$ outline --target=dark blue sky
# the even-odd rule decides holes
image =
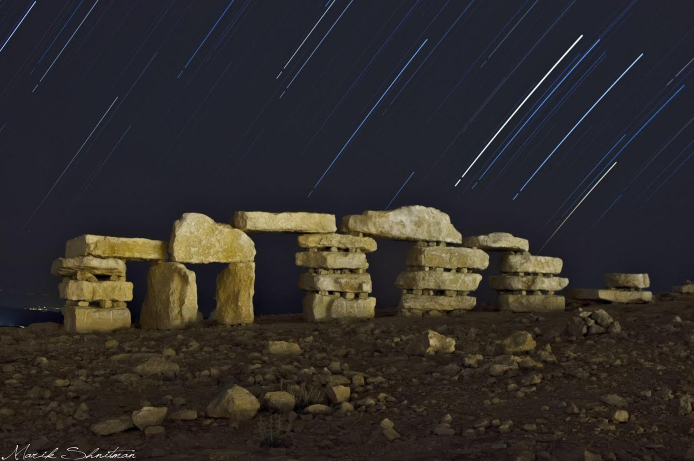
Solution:
[[[694,118],[694,3],[677,0],[379,1],[141,0],[5,0],[0,6],[0,193],[3,218],[0,233],[0,305],[60,304],[49,263],[62,254],[65,240],[84,233],[168,239],[173,221],[186,211],[201,212],[227,223],[235,210],[318,211],[341,215],[410,204],[432,205],[448,213],[464,236],[503,230],[528,238],[535,253],[570,215],[541,253],[562,257],[571,287],[601,286],[604,271],[647,271],[658,291],[692,277],[692,191]],[[299,312],[298,268],[293,267],[294,235],[257,236],[257,313]],[[405,244],[384,242],[370,258],[379,307],[393,307],[398,295],[392,281],[404,265]],[[217,266],[197,267],[202,311],[211,310]],[[146,265],[131,265],[129,278],[138,286],[134,309],[142,302]],[[479,296],[491,300],[485,279]]]

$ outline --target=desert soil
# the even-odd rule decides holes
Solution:
[[[76,446],[82,451],[134,450],[136,459],[192,460],[462,460],[694,460],[694,419],[690,395],[694,395],[694,297],[665,295],[649,306],[582,305],[585,311],[604,309],[621,325],[622,332],[571,337],[566,325],[581,313],[574,304],[567,311],[541,315],[494,312],[484,306],[459,317],[404,318],[380,313],[378,318],[365,322],[321,325],[302,323],[300,316],[259,317],[252,326],[223,327],[208,322],[178,331],[144,331],[136,329],[105,334],[66,334],[55,324],[37,324],[25,329],[0,328],[0,459],[13,459],[16,446],[37,453]],[[236,383],[262,399],[267,391],[295,389],[303,383],[308,393],[291,414],[273,415],[264,404],[253,420],[237,422],[207,417],[206,407],[221,391]],[[90,426],[102,421],[128,415],[144,406],[168,406],[163,433],[147,435],[136,427],[106,436],[96,435]],[[407,345],[430,328],[456,340],[455,353],[426,356],[407,354]],[[536,340],[534,350],[507,355],[497,343],[517,331],[528,331]],[[348,383],[352,407],[332,404],[322,391],[331,383]],[[177,365],[179,370],[146,376],[134,369],[154,356]],[[296,341],[303,352],[292,356],[269,355],[268,340]],[[301,407],[317,402],[330,406],[330,414],[311,414]],[[400,437],[389,442],[380,424],[387,417]],[[181,410],[194,410],[195,419],[173,421],[172,415]],[[269,424],[280,427],[269,437]],[[79,459],[75,452],[65,459]]]

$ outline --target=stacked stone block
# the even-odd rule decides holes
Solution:
[[[66,247],[65,258],[60,258],[53,263],[51,271],[52,275],[64,277],[59,287],[60,298],[65,300],[65,305],[62,309],[65,331],[81,333],[107,331],[131,327],[131,316],[127,304],[133,297],[133,283],[126,281],[126,260],[147,261],[158,261],[166,259],[166,242],[135,238],[124,238],[90,235],[84,235],[68,241]]]
[[[673,286],[672,291],[674,292],[672,293],[689,294],[694,294],[694,281],[686,280],[684,284],[684,285],[677,286]]]
[[[554,293],[563,289],[568,285],[568,278],[556,277],[561,271],[563,263],[559,257],[534,256],[527,253],[505,253],[500,258],[499,269],[502,274],[490,277],[490,284],[492,288],[500,292],[498,296],[498,305],[501,311],[524,312],[534,312],[563,311],[565,307],[565,298]]]
[[[308,250],[295,254],[295,265],[309,269],[307,273],[301,274],[298,284],[299,288],[307,292],[303,302],[303,314],[306,321],[313,322],[321,322],[345,318],[372,318],[375,314],[376,298],[369,296],[372,290],[371,276],[366,272],[368,265],[366,253],[375,251],[377,247],[375,240],[358,235],[345,235],[333,233],[299,235],[298,240],[299,246]]]
[[[569,291],[568,295],[571,299],[594,301],[600,301],[619,304],[650,303],[653,298],[652,292],[646,290],[650,285],[650,280],[648,274],[644,273],[633,274],[617,273],[607,273],[604,278],[606,287],[605,289],[574,289]]]
[[[402,292],[398,309],[401,316],[424,316],[458,315],[474,308],[477,299],[468,294],[476,290],[483,276],[471,271],[487,269],[489,257],[483,250],[448,246],[443,242],[418,242],[408,252],[406,258],[406,270],[397,277],[395,284]]]

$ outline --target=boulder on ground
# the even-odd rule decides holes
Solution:
[[[296,343],[284,341],[268,341],[268,353],[272,355],[281,355],[285,356],[294,355],[300,355],[302,351],[301,347]]]
[[[274,392],[269,392],[265,393],[264,398],[265,403],[268,409],[272,411],[276,411],[285,414],[294,410],[296,403],[296,399],[294,395],[288,392],[282,391],[276,391]]]
[[[329,249],[333,248],[351,250],[357,250],[366,253],[376,251],[378,245],[374,239],[367,237],[361,237],[352,235],[332,233],[323,233],[319,234],[307,234],[298,236],[298,243],[301,248]]]
[[[604,276],[606,288],[619,288],[642,289],[648,288],[650,285],[649,275],[645,273],[625,274],[627,273],[609,273]]]
[[[180,369],[179,365],[173,362],[167,360],[162,357],[155,356],[150,358],[146,361],[138,365],[134,369],[135,372],[143,376],[153,376],[166,373],[178,373]]]
[[[84,333],[107,332],[131,327],[131,315],[129,309],[122,307],[107,308],[95,307],[66,306],[61,309],[64,319],[64,327],[66,332],[73,333]]]
[[[145,329],[164,329],[181,328],[196,321],[198,311],[196,275],[182,264],[174,262],[153,265],[149,270],[147,282],[147,292],[140,316],[140,326]]]
[[[432,330],[428,330],[413,340],[408,346],[406,352],[410,354],[425,355],[432,355],[436,353],[451,353],[455,351],[455,339],[440,334]]]
[[[91,256],[80,256],[71,258],[59,258],[52,263],[51,272],[52,276],[71,277],[76,276],[78,272],[85,272],[93,275],[125,277],[126,273],[126,265],[124,260],[113,258],[99,258]]]
[[[500,342],[505,354],[514,354],[520,352],[527,352],[535,349],[536,343],[532,335],[526,331],[519,331],[512,334]]]
[[[168,259],[167,242],[140,238],[128,238],[101,236],[86,234],[67,241],[65,256],[71,258],[82,256],[94,256],[104,258],[115,258],[127,260],[144,261],[163,261]]]
[[[169,246],[172,260],[177,262],[192,263],[217,263],[250,262],[254,260],[256,252],[254,243],[246,233],[229,225],[217,223],[208,216],[197,213],[184,213],[180,220],[175,221]]]
[[[90,428],[93,432],[101,436],[106,436],[125,431],[135,426],[130,416],[122,416],[120,417],[99,422],[91,425]]]
[[[350,387],[342,385],[338,385],[334,386],[328,386],[326,390],[326,394],[331,402],[331,403],[335,404],[339,404],[348,401],[350,397],[351,391]]]
[[[449,215],[434,208],[415,205],[403,207],[394,210],[384,211],[366,211],[360,215],[350,215],[343,217],[341,225],[342,232],[355,233],[361,233],[372,237],[411,241],[422,241],[456,243],[461,243],[462,236],[451,223]]]
[[[251,262],[246,262],[242,263],[231,263],[217,276],[216,283],[216,306],[215,313],[217,322],[225,325],[253,323],[254,318],[253,303],[255,275],[255,263]]]
[[[466,237],[462,239],[463,246],[473,248],[478,248],[485,251],[504,251],[525,252],[529,251],[529,243],[527,239],[516,237],[509,233],[500,232],[490,233],[490,234]]]
[[[132,421],[141,431],[145,431],[148,427],[155,426],[160,426],[164,420],[168,411],[167,406],[159,407],[146,406],[138,410],[134,411],[132,414]]]
[[[207,415],[214,418],[226,418],[237,421],[249,420],[255,416],[260,407],[258,399],[251,393],[243,387],[236,385],[221,392],[207,407]]]
[[[337,231],[335,215],[319,213],[299,212],[286,212],[280,213],[239,211],[234,214],[232,222],[234,227],[247,232],[277,232],[300,233],[333,233]]]

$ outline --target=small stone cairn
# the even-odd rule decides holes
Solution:
[[[569,290],[567,296],[573,299],[591,301],[602,301],[610,303],[621,304],[650,303],[653,298],[652,292],[644,289],[650,287],[650,282],[649,275],[645,273],[636,273],[632,274],[620,273],[609,273],[605,275],[605,284],[607,288],[603,289],[575,289]]]
[[[672,291],[673,293],[686,294],[694,294],[694,281],[686,280],[684,284],[684,285],[677,286],[673,286]]]
[[[562,311],[565,307],[565,298],[554,293],[563,289],[568,285],[568,278],[556,277],[561,271],[563,264],[560,258],[532,255],[528,252],[530,243],[525,239],[519,238],[507,233],[490,233],[492,234],[463,238],[463,245],[473,248],[479,248],[486,251],[495,251],[502,252],[499,262],[499,268],[501,275],[490,276],[490,286],[499,293],[497,302],[500,310],[515,312],[537,312]]]
[[[125,238],[91,235],[83,235],[70,240],[66,244],[65,257],[54,260],[51,270],[52,275],[64,278],[59,285],[59,296],[66,302],[62,310],[64,318],[64,327],[67,332],[81,333],[111,331],[131,327],[131,316],[126,304],[133,298],[133,283],[126,281],[126,261],[148,261],[154,263],[167,259],[167,251],[166,242],[139,238]]]

